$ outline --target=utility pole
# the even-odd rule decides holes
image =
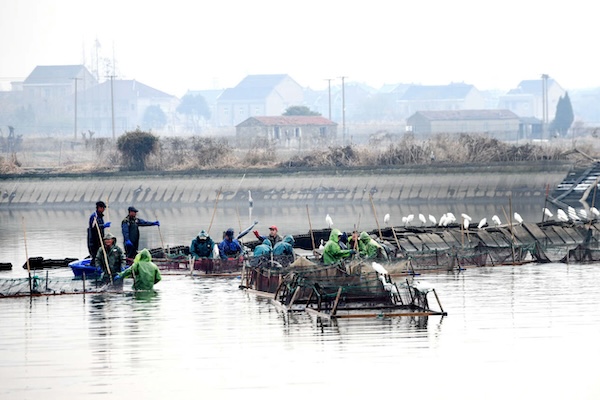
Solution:
[[[332,117],[331,106],[331,80],[333,80],[329,78],[325,80],[329,81],[328,82],[328,107],[329,115],[328,113],[329,119],[330,121]]]
[[[110,90],[111,88],[111,110],[112,130],[112,138],[114,141],[116,137],[115,132],[115,126],[114,105],[114,90],[113,86],[114,79],[114,75],[109,76],[109,77],[111,81]]]
[[[78,130],[77,123],[77,98],[78,86],[77,81],[82,79],[76,77],[71,79],[75,80],[74,81],[74,140],[77,140],[77,134]]]
[[[548,89],[547,82],[549,77],[546,73],[541,75],[542,81],[542,88],[543,92],[542,95],[542,99],[543,105],[542,103],[543,110],[542,117],[543,121],[542,130],[542,139],[546,138],[547,134],[548,122]]]
[[[346,136],[345,115],[345,88],[344,81],[346,77],[345,76],[341,76],[342,86],[342,135],[343,139],[342,140],[342,145],[345,145],[346,140]]]

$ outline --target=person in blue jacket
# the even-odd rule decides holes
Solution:
[[[107,207],[106,203],[102,201],[98,201],[96,204],[96,211],[90,215],[88,223],[87,236],[87,244],[91,260],[89,265],[94,266],[95,264],[95,258],[98,251],[102,245],[102,239],[105,233],[105,228],[109,228],[111,224],[110,222],[104,222],[104,213]]]
[[[242,253],[242,248],[237,238],[234,238],[234,232],[233,228],[229,228],[225,233],[223,240],[219,243],[218,247],[219,251],[219,255],[221,259],[235,258],[239,257]]]
[[[138,252],[140,235],[139,234],[139,226],[160,226],[159,221],[148,221],[138,218],[137,215],[138,209],[132,206],[128,207],[128,214],[122,221],[121,225],[125,248],[127,258],[134,259]]]
[[[279,242],[274,246],[273,250],[273,254],[276,255],[289,255],[293,256],[294,252],[293,247],[295,243],[295,241],[292,235],[286,235],[281,242]]]

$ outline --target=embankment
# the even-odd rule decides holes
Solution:
[[[421,203],[426,202],[489,202],[498,197],[529,198],[534,202],[544,198],[547,186],[554,188],[570,170],[571,164],[563,162],[536,162],[529,163],[482,165],[445,165],[441,164],[406,168],[361,168],[294,170],[217,170],[188,173],[146,173],[133,175],[124,173],[73,175],[49,175],[37,174],[0,177],[0,208],[15,208],[49,206],[75,208],[92,204],[98,200],[108,201],[114,205],[175,204],[182,206],[201,203],[213,203],[220,192],[220,201],[247,202],[249,190],[254,200],[274,201],[323,202],[362,202],[366,201],[385,202]]]

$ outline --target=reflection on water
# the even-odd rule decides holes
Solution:
[[[156,287],[156,293],[138,298],[130,292],[59,296],[44,298],[1,299],[0,362],[0,399],[41,398],[90,398],[102,395],[112,398],[223,398],[283,395],[295,399],[311,395],[359,398],[378,396],[481,399],[530,398],[562,399],[566,398],[593,399],[600,395],[600,382],[587,362],[600,356],[600,344],[597,339],[600,322],[600,292],[595,289],[600,277],[599,265],[572,266],[554,264],[513,267],[474,268],[460,273],[432,274],[418,277],[435,285],[448,317],[350,319],[327,322],[304,313],[286,314],[276,310],[269,302],[239,289],[239,279],[217,279],[168,275]]]

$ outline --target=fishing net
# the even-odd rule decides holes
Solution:
[[[33,274],[31,278],[0,278],[0,298],[10,297],[31,296],[45,296],[69,294],[96,293],[113,289],[98,279],[76,279],[62,276],[42,275]]]

